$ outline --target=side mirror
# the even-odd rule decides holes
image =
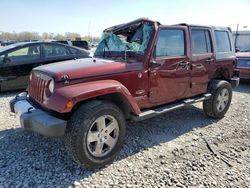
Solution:
[[[12,60],[8,57],[4,57],[3,60],[4,63],[10,63],[11,61]]]
[[[156,68],[161,67],[161,64],[157,62],[154,60],[151,62],[151,68]]]
[[[240,50],[237,46],[235,49],[235,52],[240,52]]]

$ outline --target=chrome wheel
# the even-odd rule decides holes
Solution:
[[[225,88],[223,89],[219,92],[218,98],[217,96],[216,107],[219,112],[222,112],[226,107],[228,103],[229,99],[229,93],[228,89]]]
[[[87,147],[90,153],[95,157],[103,157],[110,153],[115,146],[117,142],[119,135],[119,126],[117,121],[113,116],[109,115],[103,115],[105,116],[101,116],[95,120],[93,124],[91,125],[87,135]]]

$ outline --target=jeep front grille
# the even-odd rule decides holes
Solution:
[[[32,76],[30,81],[29,84],[28,91],[31,98],[40,103],[43,103],[44,100],[46,87],[48,83],[51,78],[45,75],[38,72],[31,72]]]

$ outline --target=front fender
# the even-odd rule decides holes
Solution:
[[[82,83],[66,86],[56,89],[53,95],[45,101],[45,106],[50,109],[60,113],[64,113],[69,112],[71,111],[73,107],[71,108],[66,107],[66,103],[71,100],[75,105],[79,102],[83,101],[100,96],[101,96],[113,93],[120,93],[127,101],[130,105],[132,110],[135,114],[139,114],[141,112],[135,100],[126,87],[119,82],[114,80],[102,80],[100,81],[94,81],[90,82]]]

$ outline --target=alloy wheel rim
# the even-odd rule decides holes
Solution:
[[[219,92],[218,98],[217,96],[216,107],[219,112],[222,112],[226,107],[228,103],[229,99],[229,93],[228,89],[225,88],[223,89]]]
[[[105,156],[112,151],[116,144],[119,136],[119,126],[117,121],[113,116],[109,115],[105,115],[98,117],[91,125],[87,135],[87,147],[90,153],[95,157],[103,157]]]

